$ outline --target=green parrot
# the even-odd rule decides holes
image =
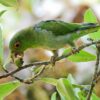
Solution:
[[[75,40],[80,37],[89,33],[92,33],[98,31],[99,28],[100,30],[100,25],[96,23],[67,23],[63,21],[49,20],[45,21],[43,21],[37,24],[33,27],[32,26],[24,29],[16,33],[12,38],[9,44],[10,52],[11,52],[11,56],[13,60],[16,64],[17,66],[21,66],[23,62],[22,60],[23,56],[25,50],[29,48],[39,48],[39,47],[50,50],[54,51],[59,49],[60,48],[64,47],[67,43],[68,44],[73,46],[73,40]]]

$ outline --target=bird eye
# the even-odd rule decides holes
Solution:
[[[16,48],[20,46],[20,43],[18,42],[16,42],[15,45]]]

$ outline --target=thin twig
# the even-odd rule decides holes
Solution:
[[[31,83],[25,82],[24,81],[24,80],[20,78],[13,75],[11,75],[12,77],[18,80],[23,83],[29,84]],[[3,67],[3,70],[7,73],[8,73],[10,72]]]
[[[96,79],[96,83],[98,83],[99,80],[100,82],[100,77],[99,75]]]
[[[100,56],[100,52],[98,48],[98,46],[96,46],[97,48],[97,58],[95,66],[95,70],[94,74],[91,85],[89,92],[87,96],[87,100],[90,100],[93,90],[94,87],[96,83],[96,80],[98,72],[99,64]],[[97,44],[96,43],[96,45],[97,45]]]
[[[96,41],[94,41],[90,43],[85,44],[77,48],[77,50],[73,53],[72,51],[65,55],[63,55],[59,57],[56,59],[57,61],[70,56],[80,51],[85,48],[95,44],[100,43],[100,40]]]
[[[40,71],[36,74],[31,77],[31,78],[24,81],[24,83],[26,83],[30,84],[34,82],[34,78],[35,79],[43,73],[46,67],[46,65],[44,65]]]
[[[100,76],[100,70],[97,74],[97,78],[98,77]]]
[[[3,78],[10,76],[22,70],[33,66],[42,65],[46,65],[50,64],[50,61],[47,61],[43,62],[36,62],[32,64],[25,65],[13,71],[6,74],[0,76],[0,79]]]

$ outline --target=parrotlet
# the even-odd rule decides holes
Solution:
[[[13,59],[14,63],[16,63],[16,65],[20,67],[22,65],[23,61],[22,58],[23,60],[23,55],[25,50],[31,48],[42,48],[50,50],[58,50],[58,49],[63,47],[67,44],[74,46],[73,45],[73,41],[87,34],[95,32],[99,30],[100,29],[100,25],[96,23],[69,23],[62,21],[52,20],[48,20],[46,21],[42,21],[37,24],[33,27],[33,26],[28,27],[28,28],[23,29],[15,34],[12,38],[9,44],[10,51],[12,59]]]

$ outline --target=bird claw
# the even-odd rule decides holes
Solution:
[[[50,61],[53,67],[55,65],[56,59],[55,61],[56,57],[54,56],[52,56],[50,60]]]
[[[57,50],[55,50],[53,51],[54,55],[52,56],[50,61],[51,61],[52,66],[54,66],[56,62],[56,59],[58,56]]]
[[[73,47],[72,49],[72,53],[75,54],[75,53],[79,53],[79,50],[77,48]]]
[[[91,38],[87,38],[88,41],[93,42],[95,40]]]

